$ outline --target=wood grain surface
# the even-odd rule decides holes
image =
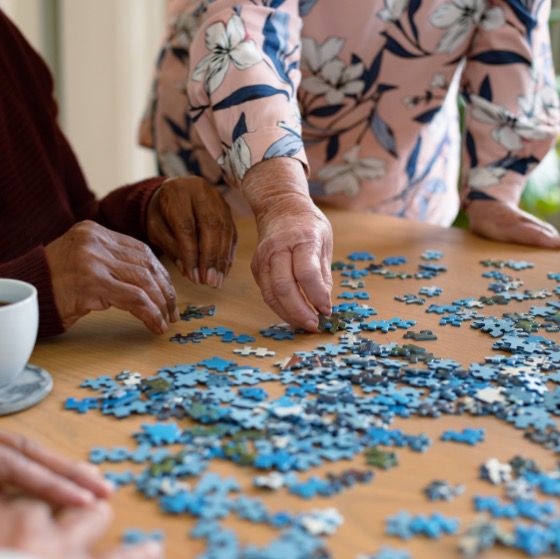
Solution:
[[[89,315],[62,337],[38,343],[30,361],[51,371],[55,381],[54,392],[38,407],[0,420],[0,428],[18,431],[75,458],[86,459],[91,447],[134,446],[131,435],[146,418],[115,420],[96,411],[81,415],[63,410],[63,402],[69,396],[86,397],[89,391],[78,388],[83,379],[100,375],[114,375],[123,370],[136,370],[147,376],[166,364],[191,363],[216,355],[273,371],[272,362],[299,350],[307,350],[336,339],[327,334],[302,336],[291,342],[277,342],[259,337],[258,330],[279,321],[264,304],[250,273],[250,260],[257,239],[252,221],[239,222],[240,241],[235,266],[221,291],[192,285],[169,266],[176,286],[181,310],[187,303],[218,306],[215,318],[174,324],[168,335],[154,336],[128,314],[114,310]],[[374,483],[355,487],[334,497],[304,501],[283,491],[262,495],[270,509],[296,511],[335,506],[345,518],[345,523],[327,542],[335,558],[354,558],[359,552],[373,552],[383,545],[409,549],[416,559],[459,557],[456,536],[446,536],[435,542],[419,537],[407,543],[384,535],[384,518],[403,509],[416,513],[442,512],[460,518],[463,528],[477,516],[472,507],[472,496],[478,493],[501,495],[500,490],[478,480],[479,465],[493,456],[504,461],[519,453],[537,459],[543,467],[554,467],[555,455],[525,440],[522,432],[497,419],[461,417],[397,420],[393,426],[412,434],[427,433],[435,443],[424,455],[398,449],[400,465],[388,472],[377,471]],[[489,294],[479,261],[485,258],[527,260],[535,263],[535,269],[510,273],[523,279],[528,290],[554,286],[545,274],[560,271],[559,253],[486,241],[459,230],[441,228],[378,215],[328,211],[335,233],[334,259],[341,259],[354,250],[373,251],[378,261],[390,255],[405,255],[410,262],[398,269],[415,271],[424,249],[442,250],[448,271],[434,280],[390,280],[371,275],[364,279],[371,298],[369,304],[377,309],[379,318],[398,316],[417,320],[415,330],[431,328],[440,336],[436,342],[419,342],[439,356],[454,359],[465,365],[491,354],[492,339],[465,324],[460,328],[438,326],[439,315],[425,313],[426,307],[396,302],[393,297],[433,284],[443,287],[443,295],[431,301],[443,304],[457,298]],[[159,513],[156,502],[146,500],[127,487],[111,499],[117,515],[104,544],[114,543],[125,528],[162,529],[166,535],[167,556],[172,559],[196,557],[203,549],[202,543],[186,537],[195,520],[189,517],[172,517]],[[169,334],[188,332],[204,325],[223,325],[257,337],[257,343],[277,351],[277,357],[266,359],[233,356],[234,346],[211,337],[199,344],[178,345],[168,342]],[[450,503],[430,503],[423,495],[422,488],[436,478],[467,485],[467,493]],[[486,442],[474,447],[438,441],[444,429],[486,428]],[[278,534],[275,530],[230,519],[225,524],[236,529],[243,543],[263,544]],[[224,462],[213,462],[211,470],[235,476],[248,494],[258,494],[250,485],[256,471]],[[345,461],[312,472],[338,472],[351,466],[365,468],[363,455],[351,462]],[[532,301],[484,309],[485,315],[529,308]],[[384,334],[365,334],[379,342],[402,341],[403,330]],[[493,550],[487,558],[516,557],[510,550]],[[264,387],[273,395],[281,395],[284,387],[269,383]],[[140,467],[123,464],[103,468],[115,470]],[[340,275],[335,273],[335,293],[341,293]]]

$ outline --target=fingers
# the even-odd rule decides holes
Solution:
[[[167,331],[168,325],[159,307],[154,303],[143,289],[135,285],[120,281],[112,277],[106,279],[106,287],[104,296],[109,304],[118,308],[129,312],[145,324],[148,329],[157,334],[162,334]]]
[[[150,261],[143,265],[140,265],[128,262],[123,264],[115,271],[114,276],[123,282],[136,286],[144,291],[154,305],[158,307],[161,316],[167,325],[171,318],[175,316],[175,292],[173,287],[160,269]]]
[[[91,490],[85,488],[42,465],[33,461],[10,447],[0,447],[0,485],[12,485],[39,498],[44,499],[53,504],[63,506],[82,506],[94,502],[94,496]]]
[[[316,331],[318,324],[317,316],[310,306],[308,302],[304,297],[300,289],[293,272],[295,264],[292,253],[285,251],[273,254],[270,258],[270,270],[271,286],[274,296],[281,305],[287,314],[286,320],[291,324],[295,326],[302,327],[310,331]],[[307,275],[305,279],[309,279]],[[318,271],[320,275],[320,269]]]
[[[162,543],[151,541],[140,545],[134,546],[126,546],[120,547],[105,554],[101,555],[98,559],[163,559],[165,555]]]
[[[188,277],[194,283],[199,284],[201,280],[201,276],[198,262],[199,258],[199,242],[197,225],[191,202],[190,197],[184,196],[179,200],[169,201],[167,197],[163,198],[161,211],[172,233],[175,243],[176,249],[172,254],[176,254],[176,262],[181,272]]]
[[[256,259],[253,259],[251,266],[254,277],[260,289],[265,302],[274,312],[286,322],[290,322],[290,317],[288,313],[277,298],[272,287],[271,280],[270,266],[267,263],[264,267],[258,263]]]
[[[201,276],[210,287],[221,287],[225,276],[230,266],[231,245],[236,235],[236,231],[229,207],[223,200],[218,192],[206,193],[205,197],[196,196],[193,201],[194,211],[196,217],[199,240],[199,264]],[[213,200],[210,205],[207,200]]]
[[[58,517],[57,521],[63,537],[68,548],[91,549],[106,532],[113,518],[113,514],[109,505],[103,501],[98,501],[86,507],[65,509]]]
[[[177,264],[181,271],[196,283],[203,282],[213,287],[220,287],[231,265],[232,245],[236,243],[236,231],[229,207],[217,190],[198,177],[191,177],[180,179],[171,179],[163,184],[154,200],[153,208],[149,212],[149,224],[150,238],[158,244]]]
[[[106,481],[98,469],[89,464],[72,460],[17,434],[0,431],[0,443],[10,447],[24,456],[73,482],[78,486],[84,488],[100,498],[107,498],[112,492],[112,485]]]
[[[518,224],[510,233],[510,240],[517,243],[554,249],[560,248],[560,237],[554,228],[550,227],[550,228],[543,226],[545,224],[536,223],[527,221]]]
[[[320,257],[319,258],[320,250],[311,245],[298,245],[293,252],[293,273],[300,287],[307,299],[316,309],[325,314],[329,314],[331,310],[330,291],[323,279],[323,274]]]

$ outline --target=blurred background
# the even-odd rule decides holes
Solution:
[[[147,97],[153,65],[164,30],[166,0],[0,0],[0,6],[13,19],[33,45],[48,62],[55,77],[62,125],[78,155],[92,189],[100,196],[117,186],[155,174],[155,165],[151,152],[137,146],[137,130]],[[533,175],[523,197],[522,207],[560,227],[560,140]],[[553,0],[550,24],[558,86],[560,91],[560,0]]]

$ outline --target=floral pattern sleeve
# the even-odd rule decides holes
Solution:
[[[221,165],[230,184],[239,185],[248,169],[260,161],[276,157],[295,157],[307,166],[301,135],[301,127],[296,95],[300,79],[299,63],[301,22],[298,11],[298,2],[294,0],[231,1],[225,0],[210,3],[201,24],[193,38],[189,51],[191,64],[187,85],[190,117],[203,144],[213,158]]]
[[[558,104],[547,22],[551,4],[545,0],[505,0],[487,8],[481,15],[481,19],[466,56],[466,65],[463,73],[462,86],[466,107],[463,158],[462,196],[463,202],[473,199],[496,199],[517,204],[523,190],[527,174],[546,154],[558,133]]]

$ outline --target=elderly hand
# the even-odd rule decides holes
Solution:
[[[22,492],[33,495],[59,506],[77,506],[91,504],[97,498],[106,498],[111,494],[112,488],[95,467],[89,464],[71,460],[37,444],[22,436],[0,430],[0,488],[12,487]]]
[[[237,240],[237,232],[231,214],[230,208],[216,188],[209,185],[200,177],[171,178],[165,181],[153,196],[149,204],[147,220],[148,236],[152,244],[158,247],[175,262],[182,274],[197,284],[202,282],[212,287],[220,287],[232,266]]]
[[[55,515],[52,509],[44,502],[26,499],[9,500],[5,498],[0,498],[0,548],[31,554],[42,559],[59,559],[63,558],[76,559],[147,559],[163,559],[163,551],[160,544],[152,542],[134,547],[121,547],[106,553],[94,554],[92,550],[109,526],[113,517],[108,503],[98,501],[85,507],[67,508]]]
[[[279,158],[260,163],[248,172],[243,182],[242,188],[256,216],[259,238],[259,243],[252,261],[252,271],[266,303],[283,319],[293,325],[311,331],[317,331],[318,321],[317,310],[327,315],[331,313],[331,301],[332,279],[331,273],[332,243],[332,230],[329,221],[310,199],[305,175],[300,162],[286,158]]]
[[[499,201],[487,200],[474,200],[468,206],[467,213],[472,231],[484,237],[503,242],[507,242],[554,249],[560,249],[560,236],[557,230],[551,225],[523,211],[514,205]]]
[[[130,312],[154,332],[160,334],[167,330],[169,322],[178,320],[175,298],[175,291],[168,273],[147,245],[131,237],[114,232],[92,221],[84,221],[77,224],[46,247],[46,254],[51,273],[55,301],[64,326],[68,327],[90,311],[103,310],[113,306]]]

